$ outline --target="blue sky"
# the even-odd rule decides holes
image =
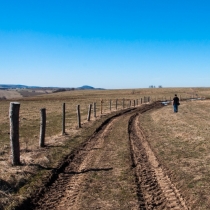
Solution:
[[[77,87],[84,85],[113,89],[140,88],[146,88],[151,85],[167,87],[209,87],[210,71],[210,1],[152,0],[114,0],[41,0],[0,0],[0,84],[19,84],[44,86]]]

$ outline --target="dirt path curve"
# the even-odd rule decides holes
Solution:
[[[124,111],[111,118],[106,120],[102,126],[95,132],[91,138],[87,140],[83,146],[70,155],[52,177],[44,189],[40,189],[40,193],[34,198],[27,202],[27,206],[19,209],[57,209],[61,210],[96,209],[105,209],[103,210],[116,209],[122,210],[131,209],[143,209],[147,210],[152,209],[188,209],[185,204],[178,191],[173,185],[168,177],[163,172],[155,156],[145,138],[139,126],[139,114],[155,107],[161,107],[157,104],[151,104],[128,111]]]
[[[133,172],[130,170],[131,162],[128,137],[127,132],[127,125],[130,115],[133,111],[120,115],[112,119],[97,133],[87,142],[85,146],[78,151],[73,160],[59,175],[57,180],[47,189],[43,196],[39,199],[34,208],[35,209],[70,209],[74,210],[81,209],[138,209],[138,200],[135,189],[135,181]],[[121,123],[123,127],[123,133],[119,134],[118,129],[122,130],[118,123]],[[130,177],[130,181],[126,182],[127,174]],[[127,157],[122,159],[118,156],[124,156],[125,155]],[[125,167],[124,161],[128,162]],[[127,199],[121,200],[122,197]],[[123,173],[125,173],[124,178]],[[118,194],[120,194],[119,199]]]
[[[94,141],[90,143],[86,149],[87,153],[85,158],[81,164],[78,168],[76,173],[74,173],[78,175],[72,177],[70,182],[66,185],[66,189],[64,195],[64,197],[59,201],[58,208],[63,210],[67,209],[66,206],[69,209],[78,209],[79,198],[82,193],[81,188],[83,186],[83,182],[87,181],[86,178],[86,174],[83,172],[98,171],[108,171],[114,169],[111,167],[101,167],[100,161],[101,159],[102,153],[98,154],[97,150],[99,150],[104,147],[104,140],[106,136],[110,131],[112,125],[116,119],[114,119],[114,120],[110,122],[100,134],[95,137]],[[70,168],[68,166],[65,171],[68,172]]]

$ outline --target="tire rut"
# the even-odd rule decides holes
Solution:
[[[133,162],[133,166],[135,167],[136,177],[136,182],[138,186],[138,195],[140,203],[139,208],[147,210],[154,209],[162,210],[163,209],[185,210],[189,209],[186,205],[184,200],[181,196],[179,192],[176,188],[171,182],[168,176],[164,174],[160,164],[156,158],[140,127],[139,122],[139,112],[130,117],[128,128],[130,143],[131,154]]]
[[[40,199],[35,209],[57,209],[62,210],[73,209],[77,209],[77,199],[81,191],[81,185],[84,180],[87,173],[91,171],[98,171],[102,170],[107,171],[112,169],[110,168],[94,168],[88,163],[92,163],[93,159],[97,162],[100,158],[100,155],[96,156],[97,149],[102,147],[104,142],[104,136],[106,136],[116,118],[109,121],[97,134],[92,137],[85,147],[79,150],[74,159],[65,169],[62,173],[59,174],[58,178],[49,188],[46,192],[43,198]]]
[[[100,161],[101,153],[98,154],[100,155],[96,155],[96,150],[102,148],[104,143],[104,137],[108,134],[110,129],[111,129],[112,125],[116,119],[113,119],[103,130],[100,134],[96,136],[93,143],[95,145],[92,145],[92,141],[88,147],[86,148],[87,154],[86,153],[85,158],[82,162],[78,168],[76,172],[77,176],[73,176],[70,181],[70,183],[66,185],[65,196],[59,202],[57,209],[63,210],[70,209],[77,209],[77,205],[78,201],[77,199],[82,192],[81,191],[82,182],[85,181],[86,173],[86,172],[93,171],[107,171],[113,169],[108,167],[106,168],[91,168],[94,167],[90,164],[94,161],[95,165]],[[67,167],[64,173],[72,170],[71,167]]]

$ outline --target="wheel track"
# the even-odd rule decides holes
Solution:
[[[164,173],[160,165],[146,139],[140,127],[139,122],[139,114],[137,113],[130,117],[128,128],[130,140],[130,144],[131,154],[136,173],[136,181],[138,186],[139,194],[139,200],[142,201],[140,205],[140,209],[146,209],[144,210],[155,209],[164,209],[185,210],[190,209],[186,205],[184,200],[181,196],[179,192],[176,188],[171,182],[168,176],[164,174]]]
[[[92,148],[87,153],[85,158],[79,167],[77,173],[81,173],[82,174],[72,177],[70,184],[67,185],[67,188],[65,192],[66,196],[60,201],[57,209],[63,210],[68,209],[77,209],[77,205],[79,196],[82,192],[81,193],[81,188],[82,182],[86,180],[85,179],[86,174],[81,172],[90,170],[91,166],[90,163],[94,162],[97,166],[97,164],[100,160],[102,154],[100,152],[99,155],[95,155],[96,151],[94,150],[97,149],[102,148],[104,144],[104,138],[110,130],[112,126],[112,125],[116,119],[113,119],[105,128],[99,135],[97,135],[94,141],[94,146],[90,145],[88,147]],[[71,170],[71,168],[67,167],[65,171],[67,171]],[[100,170],[108,170],[111,168],[104,168]]]
[[[82,193],[81,190],[82,182],[85,181],[85,177],[87,172],[94,170],[89,163],[92,163],[94,158],[94,162],[98,162],[100,159],[100,155],[96,156],[95,153],[96,153],[95,149],[102,147],[104,142],[104,137],[108,132],[116,118],[110,120],[97,134],[93,136],[85,146],[85,147],[78,151],[72,163],[69,164],[62,173],[61,172],[58,178],[48,190],[43,198],[40,199],[38,204],[35,209],[56,209],[63,210],[72,209],[77,209],[77,201],[80,193]],[[106,168],[100,169],[94,169],[97,170],[110,170],[110,168]],[[58,196],[59,193],[59,198]]]

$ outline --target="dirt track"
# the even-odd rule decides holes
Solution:
[[[54,171],[45,188],[41,189],[37,195],[23,204],[19,209],[99,209],[143,209],[147,210],[152,209],[178,209],[183,210],[188,209],[184,201],[179,192],[164,172],[161,165],[156,158],[145,137],[141,129],[139,122],[140,117],[144,112],[154,108],[160,108],[162,105],[158,104],[145,105],[129,111],[123,111],[115,116],[105,121],[101,127],[96,130],[92,137],[85,142],[82,147],[72,153],[64,161],[59,169]]]
[[[185,202],[176,188],[171,182],[168,176],[164,174],[160,164],[156,158],[153,152],[145,138],[139,124],[139,115],[135,114],[130,118],[129,125],[130,141],[131,145],[132,157],[136,173],[136,178],[138,186],[140,202],[140,209],[183,209],[181,210],[187,209]]]

